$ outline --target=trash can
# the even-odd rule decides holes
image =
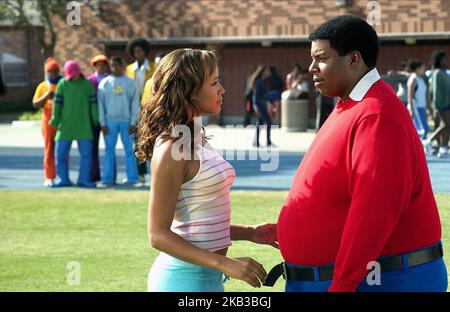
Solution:
[[[282,129],[288,132],[294,132],[307,131],[309,124],[309,103],[308,99],[291,99],[287,98],[282,100],[281,107],[281,123]]]

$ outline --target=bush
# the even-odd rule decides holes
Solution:
[[[41,120],[42,110],[42,109],[39,110],[34,112],[32,111],[25,112],[20,115],[19,118],[20,121],[37,121]]]

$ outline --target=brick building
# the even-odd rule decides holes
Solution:
[[[354,0],[105,0],[81,6],[80,26],[69,26],[64,15],[55,19],[55,26],[58,30],[59,36],[55,57],[59,60],[76,59],[80,61],[85,72],[90,72],[89,59],[96,54],[120,55],[131,61],[125,51],[126,42],[130,37],[139,36],[148,38],[152,47],[150,58],[160,51],[168,51],[181,47],[208,48],[218,50],[221,62],[221,74],[226,93],[221,117],[227,123],[238,121],[243,112],[243,95],[246,76],[260,63],[276,66],[281,76],[285,76],[297,62],[305,68],[310,63],[308,35],[315,27],[328,19],[341,14],[353,14],[364,18],[373,17],[378,4],[381,24],[374,26],[382,40],[378,68],[381,73],[393,68],[398,68],[401,60],[408,57],[420,58],[428,63],[433,50],[442,49],[450,53],[450,0],[382,0],[378,1]],[[315,109],[311,98],[311,117],[315,116]]]
[[[0,96],[0,111],[3,109],[2,104],[21,105],[19,104],[30,100],[34,93],[34,88],[43,80],[43,68],[37,38],[37,32],[43,32],[44,28],[40,26],[26,27],[18,27],[5,23],[0,25],[0,68],[4,84],[6,84],[7,94]]]

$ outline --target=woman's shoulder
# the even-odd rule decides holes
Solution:
[[[189,153],[191,145],[189,144],[190,140],[187,140],[182,137],[182,138],[177,139],[164,136],[159,136],[156,140],[153,148],[152,159],[156,158],[157,159],[169,161],[182,162],[190,159],[189,154],[185,155],[185,153]]]

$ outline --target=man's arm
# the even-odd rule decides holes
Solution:
[[[52,111],[52,116],[49,122],[49,125],[56,127],[58,126],[61,120],[61,118],[63,107],[64,98],[63,89],[63,79],[61,79],[57,86],[54,99],[54,103]]]
[[[140,108],[139,97],[139,95],[134,83],[130,83],[130,103],[131,107],[130,112],[131,113],[130,124],[132,126],[136,126]]]
[[[92,123],[94,126],[98,126],[99,122],[98,106],[96,93],[95,90],[90,81],[88,81],[89,83],[89,90],[90,96],[89,94],[90,108],[90,112]]]

